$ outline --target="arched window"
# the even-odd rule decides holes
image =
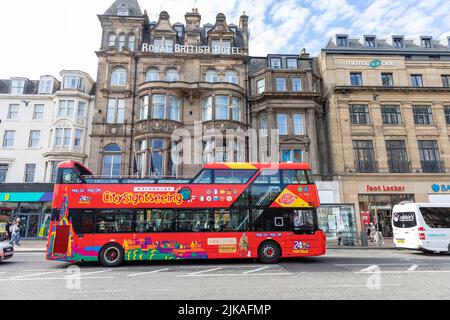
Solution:
[[[235,71],[231,70],[227,71],[226,70],[225,77],[225,82],[236,84],[238,84],[238,80],[237,73]]]
[[[205,78],[206,83],[207,82],[214,83],[219,82],[219,78],[218,73],[216,70],[210,69],[211,70],[207,70]]]
[[[121,34],[119,37],[119,51],[122,51],[126,44],[126,38],[125,34]]]
[[[126,85],[127,77],[127,73],[125,68],[121,68],[121,67],[113,70],[111,78],[111,85],[122,86]]]
[[[149,82],[154,81],[159,81],[159,73],[157,69],[152,68],[152,69],[147,70],[146,75],[145,81]]]
[[[109,33],[108,42],[108,47],[114,47],[115,49],[116,45],[116,34],[111,33],[110,35]]]
[[[136,36],[134,34],[130,34],[128,37],[128,47],[131,51],[135,51],[136,41]]]
[[[104,148],[102,175],[110,177],[116,177],[120,176],[121,172],[121,161],[122,163],[121,148],[116,144],[111,144]]]
[[[178,71],[175,69],[168,69],[166,72],[166,81],[171,82],[179,81],[178,80]]]

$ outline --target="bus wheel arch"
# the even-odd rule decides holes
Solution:
[[[273,240],[267,240],[263,242],[259,245],[258,252],[258,257],[259,261],[265,264],[274,264],[278,262],[282,255],[282,249],[279,243]]]
[[[125,259],[125,252],[122,246],[119,244],[115,242],[110,242],[102,247],[99,253],[99,261],[102,266],[107,267],[117,267],[123,264],[123,263]]]

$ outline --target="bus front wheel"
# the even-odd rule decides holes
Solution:
[[[124,252],[121,246],[115,243],[111,243],[103,247],[99,255],[99,260],[102,266],[107,267],[117,267],[123,264],[124,258]]]
[[[259,246],[258,252],[258,256],[260,261],[265,264],[274,264],[278,262],[281,256],[281,249],[279,245],[276,242],[272,241],[267,241],[263,243]]]

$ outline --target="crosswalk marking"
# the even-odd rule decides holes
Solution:
[[[244,273],[242,274],[249,274],[258,272],[269,268],[269,266],[265,266],[267,267],[263,267],[256,269],[242,272]]]
[[[188,274],[191,275],[195,275],[211,272],[223,269],[223,267],[219,267],[217,268],[216,268],[205,270],[195,272],[191,273]]]
[[[415,271],[418,267],[418,265],[413,265],[407,270],[410,271]]]
[[[135,274],[128,275],[128,277],[136,277],[138,276],[152,274],[162,272],[170,270],[169,268],[164,268],[166,269],[160,269],[148,272],[144,272]]]

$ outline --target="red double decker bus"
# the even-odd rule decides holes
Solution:
[[[318,193],[308,164],[277,164],[223,163],[205,165],[194,179],[168,179],[102,178],[93,176],[91,172],[81,164],[69,161],[59,164],[53,200],[53,215],[47,241],[47,259],[62,261],[94,261],[108,267],[120,266],[124,261],[152,260],[257,258],[264,263],[275,263],[281,258],[325,255],[325,235],[318,227],[316,210],[319,205]]]

